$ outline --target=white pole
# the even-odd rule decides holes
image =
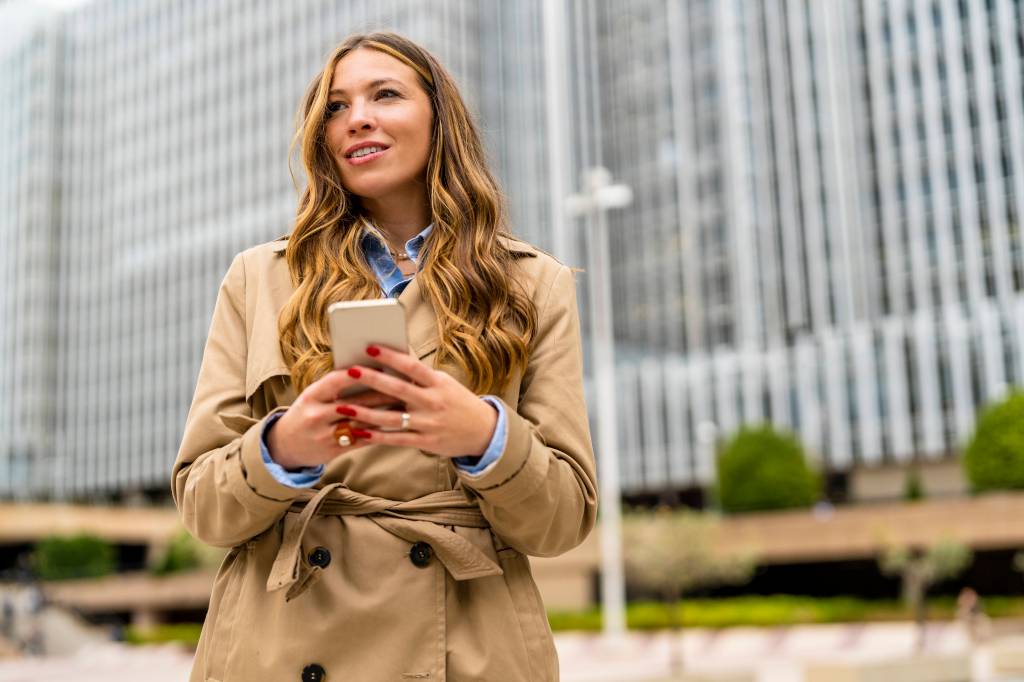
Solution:
[[[611,294],[607,224],[604,210],[594,207],[594,230],[588,251],[590,276],[589,291],[595,385],[597,400],[597,424],[600,465],[600,523],[602,562],[602,595],[603,631],[606,636],[619,637],[625,634],[625,597],[621,529],[621,490],[619,478],[617,415],[615,395],[614,334],[611,310]]]
[[[548,0],[542,3],[545,64],[546,149],[548,157],[548,194],[550,198],[550,213],[552,224],[552,253],[567,264],[574,265],[576,256],[569,241],[565,225],[564,198],[569,192],[570,175],[569,162],[570,157],[568,123],[569,106],[566,55],[567,43],[565,7],[562,0]]]
[[[584,179],[585,194],[569,197],[569,211],[588,216],[592,231],[588,235],[588,294],[594,385],[597,403],[597,450],[599,462],[600,518],[603,634],[610,639],[621,639],[626,631],[625,606],[625,591],[621,533],[621,488],[619,479],[617,413],[615,392],[614,337],[612,313],[611,278],[606,210],[628,205],[632,200],[632,191],[624,185],[611,185],[609,172],[603,168],[593,168],[588,171]]]

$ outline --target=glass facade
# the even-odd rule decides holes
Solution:
[[[49,490],[51,485],[55,446],[55,411],[57,295],[56,258],[60,243],[56,229],[60,208],[57,174],[60,117],[54,106],[60,75],[61,40],[50,14],[39,8],[10,6],[0,7],[0,25],[7,21],[25,28],[7,31],[7,40],[0,41],[0,111],[0,235],[5,247],[0,254],[0,393],[0,495],[23,498]]]
[[[286,163],[298,98],[333,46],[351,32],[390,27],[427,45],[455,76],[484,130],[523,223],[522,234],[543,245],[547,231],[544,187],[542,110],[533,86],[541,64],[537,3],[493,3],[483,6],[472,0],[386,0],[378,2],[195,2],[97,0],[65,14],[34,19],[17,35],[18,47],[0,52],[0,93],[16,106],[0,111],[0,226],[9,246],[0,262],[0,300],[5,308],[2,338],[0,432],[7,434],[0,457],[0,497],[90,499],[141,490],[168,491],[168,478],[192,392],[218,284],[235,252],[288,232],[298,199]]]
[[[553,186],[576,192],[583,171],[601,164],[635,191],[632,206],[609,213],[618,367],[620,456],[625,487],[636,492],[705,485],[713,478],[711,431],[727,436],[742,424],[769,421],[793,430],[827,470],[954,456],[971,431],[977,408],[1024,381],[1024,118],[1022,6],[1014,0],[864,0],[842,3],[801,0],[560,0],[565,26],[553,36],[543,0],[304,0],[300,3],[96,0],[59,16],[34,19],[0,50],[0,162],[0,230],[10,247],[0,256],[1,432],[0,496],[87,500],[135,490],[165,490],[194,382],[218,284],[234,252],[289,231],[297,198],[285,163],[298,98],[332,46],[350,32],[388,26],[426,44],[454,73],[479,117],[492,162],[510,200],[514,231],[576,265],[586,263],[585,221],[566,222]],[[564,51],[566,71],[555,75],[552,48]],[[581,309],[586,310],[587,272],[581,272]],[[564,122],[564,140],[548,131]],[[564,169],[552,163],[564,146]]]
[[[696,437],[700,423],[726,437],[743,424],[767,421],[793,429],[827,470],[955,456],[971,433],[977,409],[1024,382],[1024,307],[1020,221],[1024,184],[1021,4],[1012,0],[981,2],[890,0],[832,3],[805,0],[596,2],[603,132],[597,139],[605,165],[638,193],[631,210],[612,213],[615,278],[623,473],[626,488],[638,492],[705,484],[713,478],[712,448]]]

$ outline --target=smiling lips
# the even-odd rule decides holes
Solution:
[[[378,143],[361,143],[349,148],[345,154],[347,161],[352,165],[361,165],[372,161],[380,157],[387,151],[388,147]]]
[[[347,157],[347,161],[352,165],[362,165],[373,161],[382,156],[388,149],[380,149],[377,151],[358,156]]]

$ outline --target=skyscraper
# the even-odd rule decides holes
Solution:
[[[1024,256],[1019,221],[1024,209],[1024,118],[1022,8],[1017,0],[862,0],[840,3],[809,0],[563,0],[566,34],[545,44],[542,1],[447,0],[194,2],[96,0],[52,21],[38,21],[0,50],[0,92],[17,105],[0,110],[0,233],[17,246],[0,258],[2,329],[0,432],[11,433],[0,453],[0,495],[87,499],[134,490],[165,491],[218,283],[233,252],[289,231],[296,198],[285,162],[298,96],[333,44],[352,31],[387,25],[425,43],[452,69],[480,118],[493,163],[510,199],[514,231],[580,266],[588,245],[585,224],[563,225],[551,150],[566,143],[568,192],[586,169],[602,164],[636,193],[630,209],[610,214],[618,368],[619,450],[626,490],[637,492],[704,486],[713,479],[713,437],[762,420],[792,429],[828,471],[953,458],[971,431],[978,408],[1024,380]],[[565,82],[565,110],[547,108],[546,84]],[[551,80],[550,45],[563,47],[567,71]],[[548,129],[564,115],[567,143]],[[589,273],[578,276],[584,301]]]
[[[87,499],[147,490],[163,496],[192,392],[217,287],[234,252],[288,232],[298,199],[286,166],[295,113],[301,95],[333,46],[351,32],[390,27],[426,44],[456,76],[472,108],[485,110],[483,130],[526,213],[543,197],[543,169],[537,168],[537,144],[520,144],[537,116],[528,78],[508,60],[532,59],[531,46],[539,37],[534,4],[479,4],[470,0],[354,2],[195,2],[95,0],[63,15],[25,17],[13,46],[0,56],[0,92],[17,105],[0,112],[0,193],[5,209],[0,228],[10,246],[0,264],[0,298],[11,324],[3,324],[4,357],[0,364],[4,393],[0,419],[6,438],[0,456],[0,496]],[[524,232],[536,238],[547,230],[535,219]]]
[[[49,486],[48,468],[53,459],[55,410],[57,290],[55,254],[58,240],[56,227],[61,213],[56,175],[60,147],[58,115],[54,108],[60,80],[61,39],[50,13],[41,7],[7,5],[0,9],[0,24],[10,26],[0,45],[0,116],[0,234],[4,247],[0,259],[0,409],[0,495],[28,496]]]
[[[742,424],[766,420],[794,430],[828,470],[953,456],[970,434],[977,408],[1024,381],[1024,277],[1019,219],[1024,191],[1021,6],[1010,0],[984,2],[903,0],[826,3],[792,0],[643,2],[594,4],[602,126],[590,143],[600,147],[604,164],[637,190],[636,210],[613,216],[617,337],[628,344],[620,371],[624,480],[630,490],[651,490],[707,483],[712,473],[711,449],[696,437],[701,422],[725,436]]]

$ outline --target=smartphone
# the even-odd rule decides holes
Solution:
[[[341,368],[359,364],[379,369],[396,376],[402,375],[382,365],[366,354],[367,345],[382,345],[408,353],[408,344],[404,306],[395,298],[337,302],[329,306],[328,311],[334,368]],[[340,397],[347,397],[369,390],[366,386],[356,385],[340,393]]]

